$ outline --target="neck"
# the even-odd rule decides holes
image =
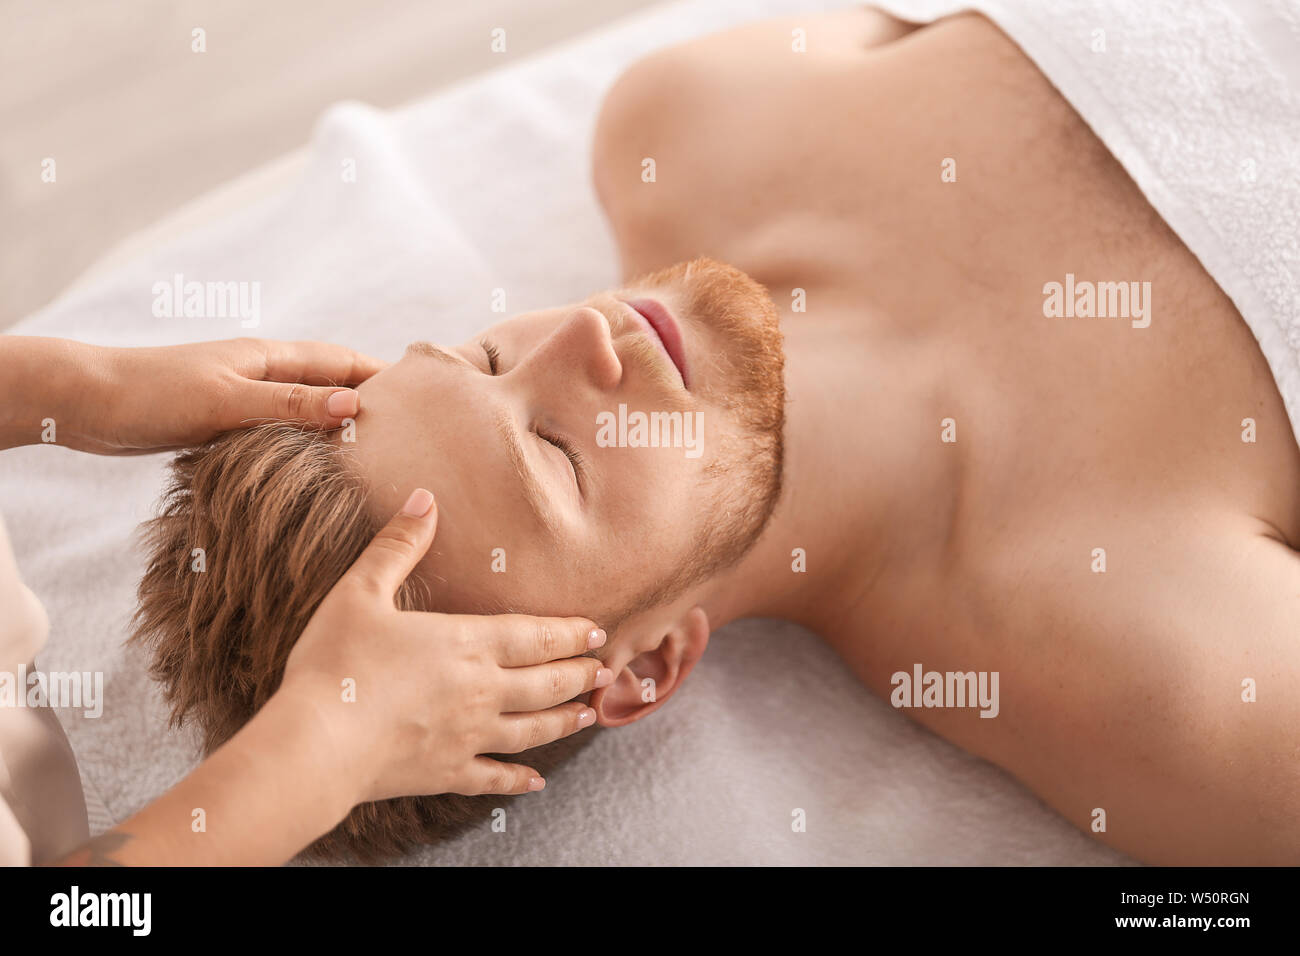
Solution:
[[[787,401],[783,490],[773,517],[757,543],[742,561],[718,578],[709,596],[701,602],[714,629],[745,616],[789,619],[832,640],[862,634],[865,623],[883,612],[908,576],[936,566],[949,542],[959,460],[954,446],[941,444],[937,383],[922,373],[915,336],[892,334],[889,322],[871,315],[853,295],[841,309],[819,309],[818,315],[784,316]]]

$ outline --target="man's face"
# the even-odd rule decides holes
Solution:
[[[360,385],[363,407],[356,423],[356,444],[343,446],[370,488],[375,517],[386,522],[416,486],[429,487],[438,502],[438,533],[417,574],[427,583],[433,607],[450,612],[499,612],[586,616],[608,626],[625,613],[651,606],[741,556],[761,531],[779,490],[783,406],[782,355],[775,311],[763,288],[733,268],[703,258],[644,277],[622,290],[594,295],[583,303],[516,315],[457,347],[412,344],[402,359]]]

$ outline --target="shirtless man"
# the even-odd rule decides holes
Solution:
[[[971,14],[916,29],[861,8],[819,17],[762,22],[658,52],[632,67],[607,96],[594,150],[595,182],[630,276],[702,253],[735,265],[769,288],[781,314],[787,360],[786,492],[767,532],[706,609],[715,629],[739,614],[795,619],[827,640],[868,687],[888,697],[895,671],[999,671],[1002,713],[982,720],[975,709],[915,708],[904,712],[942,736],[1010,771],[1077,826],[1092,831],[1096,807],[1106,811],[1102,840],[1147,861],[1170,864],[1297,863],[1300,850],[1300,461],[1285,410],[1262,353],[1233,305],[1051,84],[995,25]],[[1079,279],[1151,282],[1152,322],[1145,329],[1124,318],[1045,318],[1044,284]],[[783,56],[795,26],[808,30],[807,54]],[[806,549],[808,573],[791,574],[792,548]],[[1259,704],[1242,702],[1245,679],[1258,682]],[[1255,419],[1259,441],[1242,442],[1242,419]],[[956,159],[957,182],[940,181],[944,159]],[[792,289],[804,289],[807,312],[791,312]],[[655,160],[655,182],[641,182],[643,158]],[[956,441],[943,442],[943,420],[952,419]]]
[[[256,429],[183,457],[142,590],[142,628],[178,715],[197,714],[214,746],[261,706],[313,606],[303,592],[328,590],[350,558],[335,542],[368,540],[354,515],[390,516],[411,487],[429,486],[438,498],[438,541],[413,577],[443,611],[583,615],[611,628],[599,656],[613,676],[589,700],[600,724],[617,727],[650,714],[680,687],[715,629],[744,615],[789,618],[826,638],[869,689],[891,698],[897,672],[997,673],[997,708],[908,707],[909,717],[1014,774],[1074,824],[1142,860],[1169,864],[1294,863],[1300,860],[1300,649],[1292,624],[1300,610],[1300,455],[1267,363],[1238,312],[1066,102],[997,27],[971,15],[916,29],[863,9],[817,17],[763,22],[661,51],[632,66],[609,93],[597,126],[593,174],[633,291],[677,305],[682,341],[637,331],[618,295],[515,317],[455,350],[419,347],[363,383],[356,443]],[[779,374],[760,329],[720,334],[707,309],[681,307],[680,289],[632,279],[702,257],[729,264],[768,288],[777,316],[736,284],[742,303],[781,321],[785,360],[784,472],[774,449],[732,471],[722,507],[697,499],[690,475],[710,462],[599,446],[592,416],[630,401],[690,404],[720,398],[708,377],[738,353]],[[1044,288],[1068,278],[1149,288],[1127,317],[1047,317]],[[694,529],[732,525],[744,517],[726,561],[632,599],[641,584],[662,581]],[[428,804],[355,816],[348,845],[383,849],[428,833]],[[779,399],[781,378],[727,381],[735,407]],[[196,536],[223,546],[203,575],[185,573]],[[272,596],[256,568],[290,568]],[[710,453],[735,434],[709,418]],[[366,489],[334,472],[343,456],[354,462]],[[576,449],[537,430],[537,422],[565,427]],[[792,27],[807,29],[807,53],[790,53]],[[495,550],[510,557],[509,576],[488,571]],[[769,488],[775,511],[743,507]],[[1242,442],[1244,418],[1254,419],[1258,441]],[[351,521],[346,536],[319,522]]]

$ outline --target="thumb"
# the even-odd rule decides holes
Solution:
[[[343,578],[369,591],[392,597],[427,552],[436,532],[437,510],[432,493],[420,487],[412,493],[399,513],[381,530],[357,559]]]
[[[311,386],[299,383],[288,383],[249,381],[244,389],[237,392],[239,407],[233,410],[237,425],[253,419],[270,419],[288,421],[306,421],[330,427],[338,427],[345,418],[355,416],[359,410],[359,395],[354,389],[324,386]]]

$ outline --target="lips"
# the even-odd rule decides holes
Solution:
[[[688,375],[683,336],[679,325],[670,311],[657,300],[642,298],[625,300],[625,303],[645,319],[681,376],[685,387],[689,388],[690,380]]]

